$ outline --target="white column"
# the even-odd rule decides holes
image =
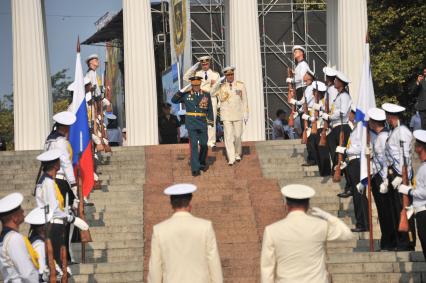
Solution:
[[[329,67],[337,68],[338,58],[338,24],[337,26],[338,18],[338,0],[327,0],[326,22],[327,42],[327,63]]]
[[[236,79],[244,82],[247,89],[249,112],[249,120],[244,129],[243,140],[248,141],[254,141],[265,140],[265,116],[262,72],[262,66],[260,48],[260,41],[257,2],[257,0],[228,0],[229,14],[229,34],[229,48],[228,52],[230,64],[236,67]]]
[[[42,149],[45,139],[49,133],[50,127],[50,119],[52,111],[51,94],[50,85],[51,85],[47,51],[47,42],[45,34],[44,5],[44,1],[38,0],[11,0],[12,14],[13,50],[13,81],[14,103],[14,136],[15,150],[27,150]]]
[[[338,20],[337,24],[338,28],[338,69],[345,73],[352,82],[349,84],[350,94],[354,103],[357,103],[358,94],[364,54],[368,22],[367,17],[367,7],[366,0],[342,1],[338,1]]]
[[[123,20],[124,42],[125,92],[125,100],[126,126],[129,146],[150,145],[158,144],[158,127],[157,100],[153,38],[150,0],[123,0]]]

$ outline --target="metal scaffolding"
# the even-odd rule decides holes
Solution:
[[[271,138],[272,123],[275,118],[275,114],[278,109],[290,109],[287,100],[287,86],[285,82],[288,67],[295,68],[291,49],[294,44],[303,45],[307,51],[307,60],[312,70],[320,74],[322,67],[326,65],[326,5],[325,0],[258,0],[258,10],[262,59],[263,82],[266,122],[266,138]],[[220,71],[225,64],[226,55],[225,46],[225,0],[191,0],[192,53],[194,58],[210,53],[213,57],[213,69]]]

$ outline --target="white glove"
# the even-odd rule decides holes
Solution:
[[[317,207],[313,207],[311,210],[311,215],[321,218],[325,220],[328,220],[333,217],[331,214]]]
[[[356,185],[357,191],[361,194],[363,194],[365,189],[365,187],[361,182]]]
[[[312,110],[319,111],[321,109],[321,105],[317,103],[314,103],[312,107],[314,109]]]
[[[329,120],[329,115],[326,113],[322,113],[321,116],[324,120]]]
[[[311,128],[307,128],[306,130],[307,134],[308,139],[311,134]]]
[[[307,120],[308,121],[310,117],[310,116],[304,113],[302,116],[302,117],[303,120]]]
[[[194,64],[191,68],[193,71],[197,70],[200,64],[200,62],[198,62]]]
[[[108,99],[104,98],[102,101],[103,105],[106,106],[110,106],[111,103],[110,102]]]
[[[402,178],[398,176],[396,177],[395,177],[391,183],[393,188],[396,189],[397,189],[400,184],[401,186],[402,180]]]
[[[181,91],[179,92],[184,93],[190,90],[191,86],[191,84],[189,84],[187,85],[178,91]]]
[[[379,190],[381,194],[385,194],[388,193],[388,180],[386,179],[380,184],[379,189]]]
[[[306,100],[305,97],[302,97],[299,101],[300,104],[304,104]]]
[[[407,219],[410,219],[414,213],[414,209],[413,205],[411,205],[407,207],[406,208]]]
[[[365,155],[371,155],[371,147],[370,146],[366,146],[365,151]]]
[[[99,137],[94,134],[92,134],[92,139],[94,143],[98,145],[99,144],[101,144],[101,141]]]
[[[408,185],[401,184],[398,188],[398,192],[402,194],[409,195],[410,195],[410,190],[411,192],[412,188],[411,186],[406,186]]]
[[[297,118],[299,114],[298,114],[297,110],[295,113],[294,111],[293,118],[296,119]]]
[[[103,138],[103,141],[105,145],[108,145],[109,143],[109,141],[105,138]]]
[[[42,274],[42,278],[43,282],[49,282],[50,272],[49,268],[46,265],[45,267]]]
[[[341,146],[337,146],[335,151],[336,153],[345,154],[346,148]]]
[[[73,201],[72,208],[77,210],[79,206],[79,201],[80,203],[79,199],[75,198]]]
[[[85,221],[78,217],[75,217],[73,223],[76,227],[83,231],[85,231],[89,229],[89,226]]]
[[[286,81],[286,83],[293,83],[293,79],[291,78],[287,78]]]
[[[225,81],[226,77],[225,76],[221,76],[223,77],[220,77],[219,81],[222,83]]]
[[[340,169],[342,170],[346,168],[347,167],[347,163],[343,161],[342,161],[340,165]]]
[[[295,101],[297,100],[293,98],[290,100],[290,104],[295,105],[297,101]]]
[[[73,193],[76,199],[77,197],[78,199],[78,189],[76,184],[72,184],[71,186],[71,190]]]

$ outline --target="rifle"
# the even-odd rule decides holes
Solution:
[[[307,120],[304,120],[304,127],[302,137],[301,143],[303,144],[307,144],[307,138],[308,140],[307,133],[308,127],[309,125]],[[305,114],[309,115],[306,96],[304,93],[304,97],[303,110],[304,114]]]
[[[329,126],[329,124],[327,120],[323,119],[323,128],[321,133],[319,145],[321,146],[325,146],[326,145],[326,141],[327,133]],[[325,96],[324,109],[327,114],[329,113],[329,99],[328,86],[327,89]]]
[[[56,283],[56,266],[53,253],[53,248],[52,243],[50,237],[50,232],[49,225],[47,220],[49,212],[49,207],[47,204],[44,208],[45,220],[45,231],[46,235],[45,240],[46,263],[49,269],[49,282],[52,283]]]
[[[314,112],[314,121],[313,121],[311,126],[312,128],[312,134],[317,134],[318,129],[317,122],[319,116],[319,112],[320,111],[316,110]],[[316,83],[316,88],[313,89],[315,101],[316,104],[320,103],[319,102],[319,94],[317,89],[318,87]]]
[[[368,183],[367,187],[368,193],[368,211],[369,231],[369,242],[370,252],[374,252],[374,245],[373,232],[372,211],[372,202],[371,171],[371,163],[370,165],[371,159],[371,153],[367,154],[367,177]],[[367,146],[370,146],[371,138],[369,124],[367,126],[367,135],[366,140]]]
[[[409,230],[409,226],[406,208],[410,205],[410,201],[408,195],[403,194],[402,198],[402,209],[400,213],[400,221],[398,229],[399,232],[408,232]],[[402,151],[403,156],[402,175],[402,184],[407,185],[409,185],[408,178],[408,169],[407,158],[406,158],[403,145],[404,141],[400,140],[400,147]]]
[[[84,199],[82,189],[82,183],[80,171],[80,166],[78,162],[77,165],[77,186],[78,196],[80,200],[78,208],[78,217],[87,222],[85,217],[84,210]],[[81,252],[81,262],[85,264],[85,244],[92,241],[90,230],[84,231],[80,230]],[[81,155],[79,158],[80,159]]]
[[[335,182],[336,183],[341,181],[341,167],[340,169],[341,164],[343,161],[343,154],[339,153],[338,154],[338,161],[336,166],[335,171],[333,178],[333,182]],[[343,121],[343,116],[341,112],[340,114],[340,120],[341,120],[339,140],[339,146],[343,146],[344,140]]]
[[[296,107],[297,106],[293,105],[291,107],[291,113],[289,117],[288,125],[291,127],[294,127],[294,114],[296,111]],[[290,103],[291,99],[293,99],[295,94],[294,89],[292,85],[292,83],[288,83],[288,103]],[[292,69],[289,66],[287,70],[288,76],[289,78],[293,78],[294,76]]]

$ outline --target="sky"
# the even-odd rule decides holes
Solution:
[[[108,11],[115,12],[121,10],[122,6],[122,0],[44,0],[45,6],[47,32],[48,50],[50,69],[51,75],[62,69],[69,68],[68,75],[73,79],[75,62],[77,37],[80,36],[80,41],[83,41],[97,31],[94,22]],[[12,65],[12,30],[11,7],[11,0],[0,0],[0,95],[11,93],[13,88]],[[104,62],[105,48],[97,46],[91,46],[81,45],[81,55],[83,59],[94,53],[100,54],[101,62]]]

